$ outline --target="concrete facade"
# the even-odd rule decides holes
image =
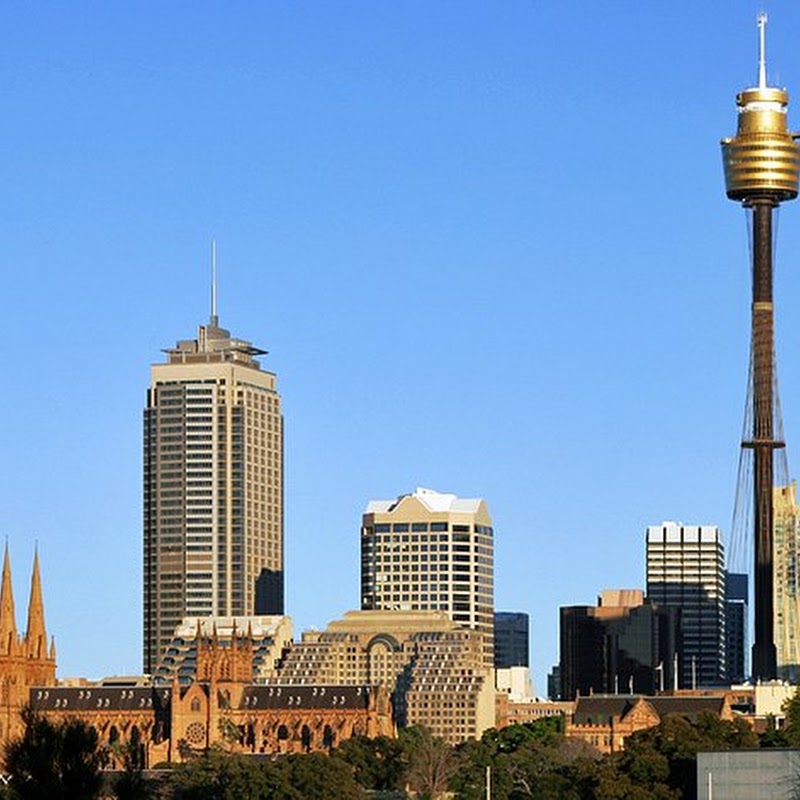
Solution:
[[[698,752],[697,757],[697,800],[793,800],[800,789],[800,750],[792,749],[765,748],[767,749],[735,750],[720,752]]]

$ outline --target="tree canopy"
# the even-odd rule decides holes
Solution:
[[[174,767],[168,779],[155,788],[144,780],[142,744],[133,737],[116,753],[126,768],[114,787],[118,800],[366,800],[368,790],[387,791],[409,789],[421,800],[434,800],[451,792],[455,800],[484,800],[490,778],[493,800],[674,800],[696,796],[696,758],[699,751],[800,744],[800,693],[786,703],[786,727],[756,736],[743,720],[725,721],[709,713],[692,720],[677,715],[665,717],[658,726],[630,735],[623,752],[605,755],[581,740],[565,738],[560,720],[552,719],[487,731],[480,741],[469,741],[454,747],[422,727],[403,730],[397,739],[358,736],[342,742],[329,756],[319,753],[261,757],[211,750]],[[95,800],[101,787],[100,769],[107,755],[98,745],[96,732],[79,721],[55,725],[28,709],[24,712],[25,734],[5,750],[6,771],[13,774],[9,788],[0,788],[0,800]]]
[[[11,775],[9,787],[11,796],[20,800],[76,800],[94,800],[99,794],[102,784],[101,767],[105,759],[105,753],[99,746],[96,731],[78,719],[56,725],[26,706],[21,712],[25,727],[23,737],[8,744],[4,755],[5,771]]]

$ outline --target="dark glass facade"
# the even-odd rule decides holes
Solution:
[[[529,614],[522,612],[494,612],[494,666],[498,669],[516,666],[529,667]]]
[[[748,612],[748,574],[726,572],[726,652],[727,668],[726,673],[730,683],[740,683],[745,681],[747,676],[746,669],[746,631]]]
[[[615,694],[622,693],[653,694],[660,689],[673,688],[675,654],[679,645],[679,613],[676,609],[660,608],[645,600],[643,605],[627,608],[592,607],[588,606],[561,607],[560,612],[560,662],[561,698],[571,700],[579,694],[604,693]]]

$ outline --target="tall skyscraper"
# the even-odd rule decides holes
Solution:
[[[753,454],[754,632],[752,671],[754,679],[771,680],[778,676],[774,626],[773,512],[774,474],[774,450],[783,447],[775,380],[773,285],[773,210],[783,202],[797,198],[800,167],[800,147],[787,126],[788,92],[767,85],[765,49],[766,14],[761,13],[758,20],[760,41],[757,85],[737,94],[737,135],[721,140],[727,197],[743,204],[752,222],[752,269],[751,348],[748,394],[747,431],[741,448]]]
[[[153,365],[144,418],[144,670],[152,674],[182,617],[283,614],[283,421],[275,374],[262,370],[255,357],[266,353],[220,327],[212,289],[212,312],[209,324],[199,326],[197,339],[179,341],[174,348],[166,349],[167,362]]]
[[[361,580],[362,610],[443,610],[454,621],[479,631],[483,636],[485,660],[490,667],[494,662],[493,639],[493,528],[484,499],[462,499],[453,494],[444,494],[428,489],[419,488],[412,494],[403,495],[393,500],[370,500],[362,519],[361,540],[362,575]]]
[[[678,675],[680,688],[718,685],[726,679],[725,590],[724,550],[719,529],[715,526],[687,526],[674,522],[663,522],[661,526],[648,526],[646,540],[647,598],[659,605],[679,609],[681,616],[681,634],[680,659]]]
[[[775,601],[774,618],[778,677],[796,684],[800,676],[800,508],[797,503],[795,482],[786,486],[776,487],[774,494],[774,582]]]

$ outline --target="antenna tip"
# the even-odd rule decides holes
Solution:
[[[216,272],[216,242],[212,237],[211,244],[211,311],[210,324],[214,327],[218,327],[217,299]]]

